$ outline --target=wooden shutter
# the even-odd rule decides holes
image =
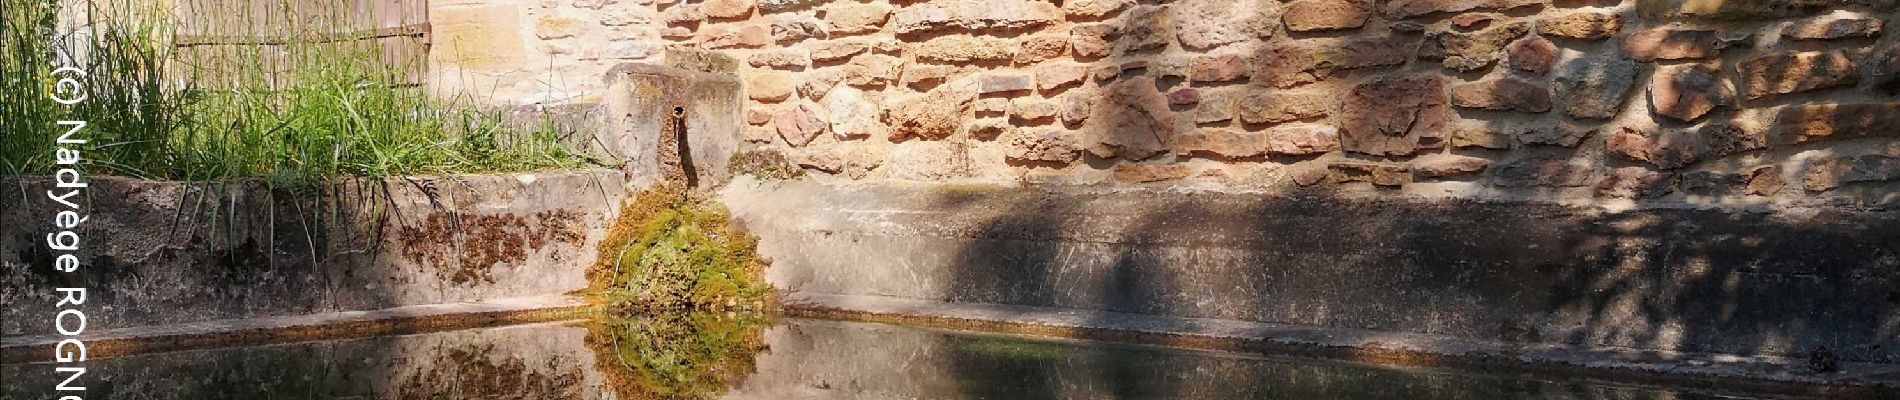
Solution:
[[[177,0],[174,42],[176,67],[199,88],[224,88],[262,80],[274,88],[290,84],[296,68],[324,55],[345,54],[381,54],[380,65],[396,75],[395,84],[420,85],[426,77],[428,51],[430,44],[427,0]]]

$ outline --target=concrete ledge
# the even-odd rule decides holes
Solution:
[[[1248,351],[1388,364],[1439,366],[1547,374],[1568,378],[1587,377],[1618,381],[1690,387],[1697,389],[1799,395],[1821,395],[1833,398],[1880,398],[1900,389],[1900,366],[1888,364],[1845,363],[1842,372],[1829,374],[1809,373],[1802,361],[1776,357],[1658,351],[1623,348],[1508,343],[1447,336],[1283,325],[1222,319],[1188,318],[1096,311],[992,304],[946,303],[877,296],[850,296],[801,293],[787,295],[781,300],[791,315],[896,323],[1153,344],[1213,350]]]
[[[1842,209],[1619,208],[1528,200],[1368,197],[1329,192],[1257,193],[1181,190],[1164,187],[1016,187],[887,183],[851,185],[804,181],[729,184],[721,198],[760,240],[760,253],[774,262],[766,277],[777,289],[793,293],[892,297],[940,303],[986,303],[1446,336],[1504,342],[1805,359],[1822,348],[1849,362],[1900,363],[1900,213]]]
[[[542,296],[536,297],[497,299],[488,301],[409,306],[369,311],[352,311],[293,316],[211,321],[102,330],[80,337],[85,341],[91,358],[104,358],[134,354],[206,348],[442,331],[487,326],[572,319],[587,316],[593,308],[584,299],[570,296]],[[0,363],[25,363],[50,361],[55,343],[67,338],[54,335],[35,335],[0,338]]]

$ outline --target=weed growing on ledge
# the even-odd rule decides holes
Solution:
[[[677,186],[660,185],[639,194],[622,206],[621,212],[600,244],[598,261],[588,269],[591,292],[615,310],[646,312],[688,310],[762,310],[771,288],[762,281],[766,263],[756,252],[757,239],[731,224],[728,212],[718,205]]]

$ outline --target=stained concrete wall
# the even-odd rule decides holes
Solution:
[[[749,181],[728,186],[722,197],[747,227],[762,237],[761,252],[773,261],[768,280],[789,292],[896,297],[931,301],[1009,304],[1448,335],[1499,340],[1705,352],[1799,356],[1824,346],[1851,360],[1900,362],[1900,214],[1844,209],[1745,209],[1688,204],[1628,208],[1508,198],[1394,197],[1384,192],[1312,191],[1289,193],[1240,193],[1176,187],[1083,187],[1027,188],[909,184],[832,185],[808,181],[757,183]]]
[[[42,195],[53,183],[45,178],[3,178],[6,207],[0,209],[0,304],[0,335],[51,334],[57,287],[88,287],[88,330],[241,318],[288,315],[561,294],[585,288],[584,270],[596,258],[594,247],[629,187],[623,174],[617,170],[513,175],[420,177],[346,181],[310,187],[272,188],[259,181],[199,183],[157,182],[118,178],[93,178],[83,203],[90,219],[81,226],[83,268],[77,274],[53,271],[53,255],[44,242],[58,205]]]

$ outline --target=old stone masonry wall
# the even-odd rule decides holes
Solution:
[[[1885,24],[1895,16],[1895,0],[866,0],[578,0],[539,5],[535,30],[551,50],[601,58],[637,47],[635,61],[658,62],[663,49],[701,49],[732,57],[748,94],[742,138],[753,147],[782,151],[798,164],[832,179],[1043,184],[1168,183],[1263,189],[1370,188],[1475,195],[1527,195],[1574,199],[1665,199],[1713,204],[1900,206],[1900,46]],[[625,31],[609,41],[573,39]]]

